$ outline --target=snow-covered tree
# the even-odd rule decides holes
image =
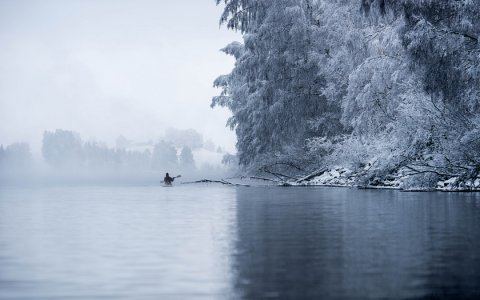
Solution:
[[[480,67],[480,1],[407,1],[405,5],[405,13],[406,25],[404,31],[404,43],[412,60],[412,64],[423,79],[424,88],[431,98],[433,122],[435,142],[437,150],[460,165],[473,165],[480,166],[480,149],[478,145],[480,126]]]
[[[240,164],[246,165],[261,161],[275,159],[303,148],[305,139],[318,134],[325,135],[331,134],[336,123],[340,128],[339,118],[329,118],[328,126],[309,126],[320,114],[326,118],[333,112],[339,112],[339,103],[329,103],[322,92],[325,82],[321,74],[315,42],[318,20],[314,12],[316,1],[281,0],[275,1],[227,1],[222,21],[232,28],[244,32],[244,44],[232,43],[222,50],[236,58],[235,67],[231,74],[219,77],[215,82],[215,86],[223,88],[221,95],[213,99],[212,105],[226,106],[234,113],[228,124],[237,131]]]
[[[239,162],[243,165],[257,165],[274,161],[286,160],[325,165],[343,164],[355,168],[370,165],[369,172],[364,172],[366,180],[387,175],[404,167],[410,168],[413,164],[422,166],[417,172],[430,172],[439,176],[466,174],[477,176],[480,171],[480,70],[480,0],[439,1],[407,0],[361,0],[355,1],[333,0],[217,0],[226,4],[220,21],[229,28],[243,32],[243,43],[233,42],[222,50],[236,59],[235,67],[230,74],[218,77],[214,84],[222,89],[221,95],[213,98],[212,106],[219,105],[229,108],[233,115],[227,124],[236,131]]]

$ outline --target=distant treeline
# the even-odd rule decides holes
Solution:
[[[134,150],[128,150],[124,147],[110,148],[104,144],[95,142],[83,142],[78,134],[71,131],[61,130],[57,130],[53,132],[46,131],[43,136],[42,149],[42,155],[46,162],[52,166],[61,168],[82,167],[93,169],[100,169],[123,168],[131,170],[166,169],[181,167],[187,169],[191,169],[195,168],[195,164],[191,148],[183,145],[178,156],[176,147],[172,144],[165,141],[161,141],[153,145],[153,151],[148,148],[142,151]]]
[[[243,33],[243,43],[233,42],[222,50],[237,60],[231,73],[218,78],[214,84],[222,89],[221,95],[213,98],[212,106],[220,105],[229,108],[233,114],[227,124],[237,133],[237,145],[240,164],[256,170],[263,165],[288,161],[302,167],[339,166],[361,169],[368,165],[363,180],[368,181],[384,178],[402,168],[408,169],[411,176],[416,176],[419,184],[428,185],[452,176],[478,177],[480,169],[480,0],[459,1],[443,0],[363,0],[349,1],[326,0],[216,0],[226,5],[220,21],[229,28]]]
[[[124,136],[119,136],[116,141],[116,147],[110,147],[101,142],[83,141],[79,134],[73,131],[58,129],[52,132],[46,130],[43,135],[41,153],[44,162],[53,169],[75,172],[79,170],[102,171],[163,171],[167,170],[186,171],[195,171],[197,168],[192,150],[203,148],[210,152],[224,153],[220,147],[216,149],[212,141],[208,140],[204,143],[202,135],[192,129],[183,130],[168,128],[163,139],[155,143],[151,141],[143,143],[136,143],[129,141]],[[35,165],[29,145],[25,143],[15,143],[5,147],[0,145],[0,173],[24,172],[30,170]],[[226,153],[227,158],[232,157]]]
[[[30,168],[32,164],[32,157],[29,145],[26,143],[15,143],[5,147],[2,145],[0,145],[0,172],[8,170],[15,171],[21,171]]]

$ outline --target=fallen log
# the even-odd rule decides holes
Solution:
[[[188,184],[207,183],[218,183],[226,185],[238,186],[242,186],[249,187],[251,186],[246,184],[241,184],[229,182],[225,180],[219,180],[201,179],[203,180],[199,180],[190,182],[183,182],[180,184]]]
[[[327,168],[322,168],[310,174],[295,181],[296,183],[300,183],[305,181],[309,181],[313,178],[321,175],[327,171],[329,169]]]
[[[266,181],[277,183],[280,181],[272,179],[261,177],[255,176],[252,176],[248,177],[243,177],[241,178],[254,179]]]

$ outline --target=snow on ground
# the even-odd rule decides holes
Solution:
[[[346,168],[334,168],[336,169],[327,170],[322,174],[313,178],[312,180],[308,181],[299,182],[298,185],[322,185],[349,186],[353,185],[352,171]]]
[[[369,184],[365,185],[359,185],[356,180],[363,172],[354,172],[346,168],[337,167],[325,171],[319,175],[308,180],[283,183],[280,185],[295,186],[339,186],[364,188],[391,189],[425,191],[429,190],[446,191],[480,191],[480,178],[463,180],[457,177],[453,177],[447,180],[439,181],[436,188],[432,189],[422,189],[418,188],[406,189],[402,187],[402,181],[405,177],[400,175],[401,171],[397,174],[394,174],[383,180],[376,178]]]
[[[460,180],[461,179],[457,177],[453,177],[449,179],[444,181],[439,181],[437,184],[437,190],[446,191],[480,191],[480,179],[478,178],[474,180],[470,179],[468,179],[464,181]]]

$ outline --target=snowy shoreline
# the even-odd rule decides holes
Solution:
[[[480,178],[462,180],[457,177],[453,177],[446,180],[442,180],[438,181],[435,188],[424,187],[426,188],[419,187],[405,188],[403,185],[402,178],[399,174],[391,175],[389,180],[374,179],[375,184],[358,184],[357,180],[361,174],[352,172],[351,170],[344,168],[334,168],[326,170],[319,175],[310,178],[305,180],[290,181],[286,181],[279,184],[281,186],[299,186],[303,187],[310,186],[339,187],[345,187],[363,189],[383,189],[398,190],[412,192],[432,192],[436,191],[447,192],[480,192]]]

